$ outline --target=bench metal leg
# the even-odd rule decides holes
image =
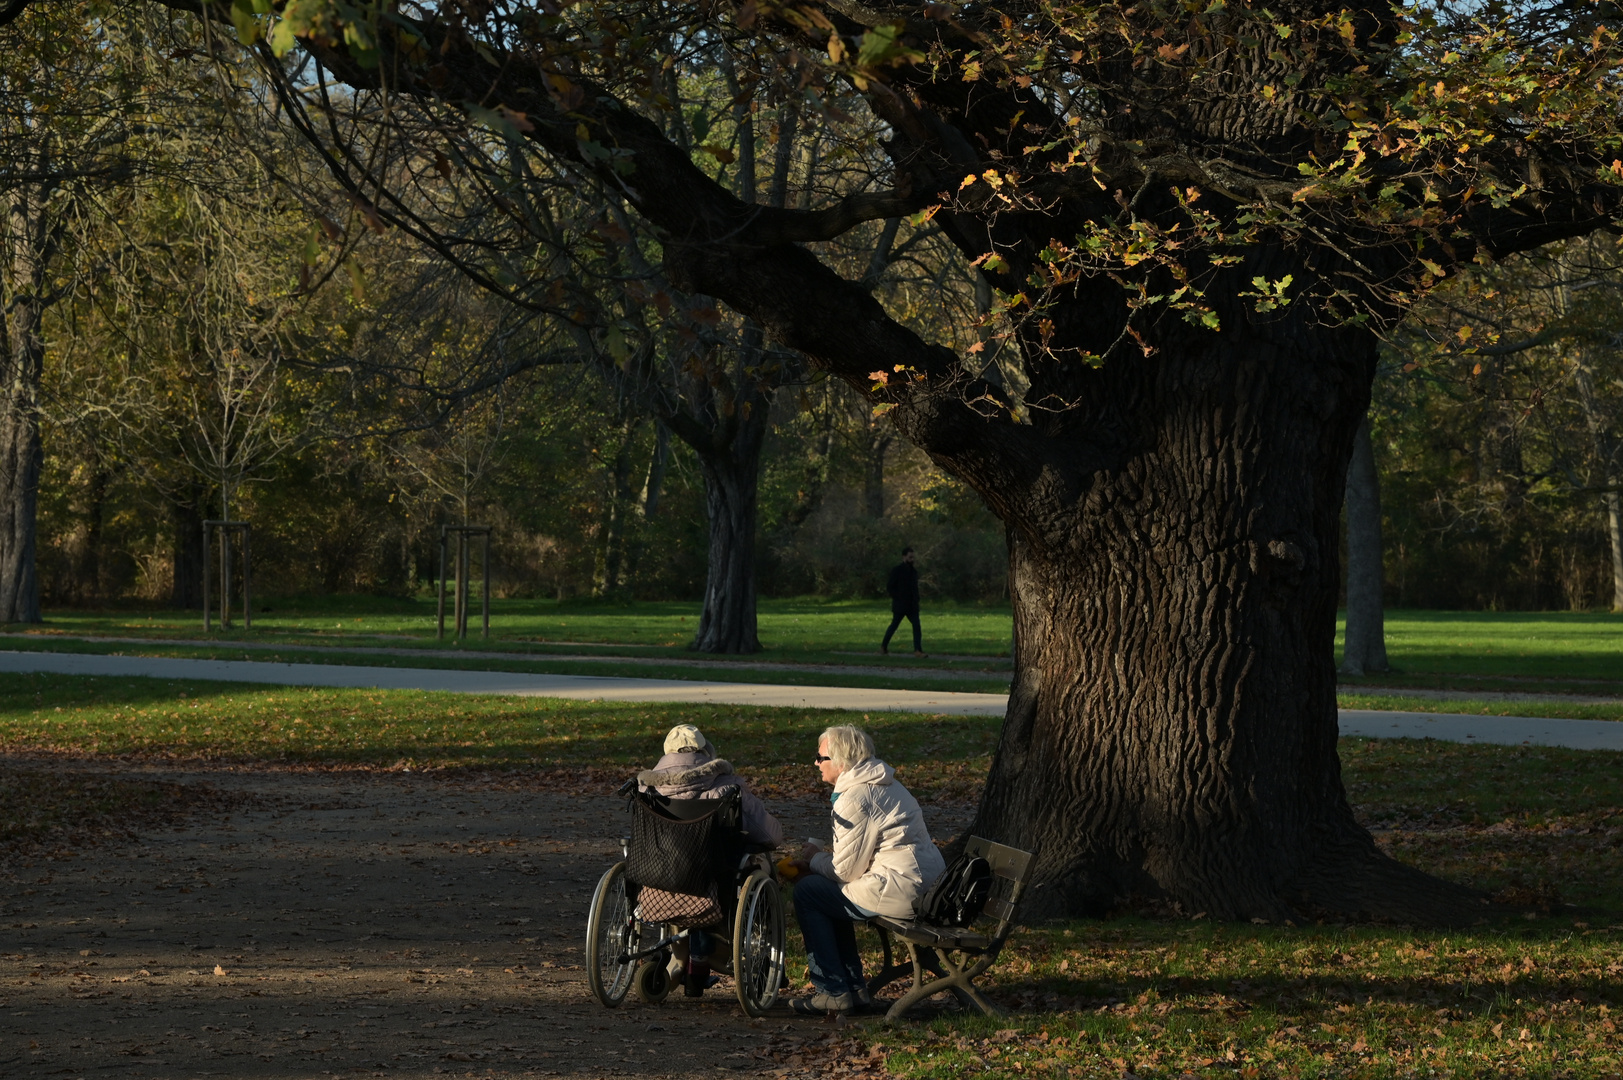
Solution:
[[[912,964],[913,986],[905,995],[891,1006],[885,1017],[887,1021],[898,1021],[916,1004],[938,993],[949,991],[967,1008],[978,1008],[984,1015],[998,1017],[1005,1015],[1003,1010],[985,998],[971,981],[988,969],[995,957],[983,956],[958,964],[940,950],[916,947],[912,942],[906,942]],[[927,969],[938,976],[926,982],[922,976]]]
[[[910,963],[904,964],[896,962],[889,933],[882,927],[874,927],[880,938],[883,955],[883,965],[881,971],[866,982],[870,995],[876,995],[884,988],[903,976],[914,974],[914,966]],[[916,975],[913,982],[917,985],[918,979]]]

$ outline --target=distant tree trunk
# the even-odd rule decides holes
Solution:
[[[885,460],[893,435],[889,429],[889,424],[875,419],[869,425],[864,466],[863,501],[863,513],[870,519],[878,520],[883,518],[885,506],[884,497]]]
[[[670,452],[670,432],[664,422],[656,418],[654,443],[641,488],[632,507],[635,519],[627,552],[624,580],[634,586],[638,579],[646,550],[648,533],[647,524],[657,513],[661,502]]]
[[[37,401],[44,349],[38,348],[37,323],[24,317],[14,319],[0,391],[5,397],[0,404],[0,623],[36,623],[42,621],[36,563],[37,505],[39,481],[43,460]]]
[[[760,436],[754,437],[747,446],[698,455],[705,485],[709,528],[708,566],[703,608],[698,631],[689,648],[696,651],[726,654],[746,654],[760,652],[756,608],[755,545]],[[765,416],[747,422],[764,436]]]
[[[43,459],[38,407],[44,352],[41,330],[45,307],[46,271],[56,245],[41,200],[22,192],[12,192],[4,229],[4,288],[0,295],[0,410],[0,623],[36,623],[42,621],[36,561],[38,488]]]
[[[1342,672],[1356,676],[1389,670],[1384,637],[1383,584],[1384,570],[1379,479],[1374,460],[1370,420],[1366,414],[1355,433],[1348,471],[1345,502],[1347,525],[1347,610]]]
[[[654,517],[658,510],[663,492],[663,485],[669,460],[669,428],[662,422],[656,421],[655,441],[648,468],[638,500],[638,513],[645,520]]]
[[[797,489],[794,501],[785,513],[784,522],[790,528],[797,528],[807,520],[819,504],[829,473],[835,432],[833,407],[824,408],[814,445],[803,470],[801,486]]]
[[[173,527],[173,576],[171,592],[171,607],[183,610],[202,610],[202,576],[204,572],[201,529],[203,517],[200,506],[204,493],[200,490],[193,490],[194,499],[172,501],[171,512]]]
[[[694,449],[700,464],[705,489],[709,531],[708,562],[704,604],[697,633],[689,648],[696,651],[729,654],[755,653],[761,648],[757,633],[755,564],[758,488],[761,455],[770,421],[773,386],[755,381],[749,371],[760,360],[761,330],[752,324],[745,326],[743,356],[735,383],[724,400],[715,387],[694,388],[695,400],[709,399],[701,410],[708,417],[702,423],[687,415],[671,417],[672,430]]]
[[[1615,613],[1623,613],[1623,497],[1614,489],[1605,495],[1606,514],[1609,534],[1613,591],[1611,610]]]
[[[1607,421],[1594,390],[1593,374],[1586,357],[1580,353],[1575,360],[1575,383],[1592,439],[1594,452],[1601,465],[1601,481],[1608,490],[1603,495],[1604,514],[1607,524],[1611,561],[1613,592],[1611,611],[1623,613],[1623,500],[1616,489],[1621,479],[1616,464],[1618,446],[1607,434]]]
[[[86,524],[86,536],[78,570],[78,597],[82,602],[95,602],[102,597],[101,579],[102,575],[105,508],[110,477],[100,454],[93,449],[91,453],[89,485],[87,493]]]
[[[628,532],[633,527],[634,505],[637,493],[632,486],[632,448],[641,418],[628,413],[620,424],[617,446],[608,477],[607,505],[594,585],[596,595],[607,596],[616,593],[623,583],[622,575],[627,560]]]

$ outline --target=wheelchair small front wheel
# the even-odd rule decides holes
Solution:
[[[638,999],[648,1004],[659,1004],[668,996],[672,982],[667,965],[669,960],[662,954],[656,955],[638,964],[633,980],[634,989]]]
[[[638,952],[639,928],[630,900],[624,873],[626,864],[622,861],[610,868],[600,880],[594,893],[589,911],[586,939],[586,966],[589,986],[602,1005],[610,1008],[619,1006],[630,989],[635,968],[634,962],[620,962],[620,957]]]
[[[778,884],[767,872],[758,870],[749,877],[741,888],[735,918],[733,940],[733,971],[738,999],[746,1014],[753,1018],[764,1015],[776,1001],[783,982],[785,958],[785,922],[782,896]]]

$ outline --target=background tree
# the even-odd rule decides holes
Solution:
[[[1383,599],[1384,565],[1381,525],[1380,481],[1374,455],[1370,420],[1366,416],[1355,433],[1347,479],[1346,502],[1347,539],[1346,616],[1341,672],[1357,676],[1390,670],[1385,648]]]
[[[1390,571],[1401,602],[1437,606],[1586,608],[1596,601],[1617,605],[1617,555],[1620,539],[1613,508],[1623,396],[1617,350],[1619,259],[1614,242],[1592,237],[1559,245],[1491,267],[1471,268],[1416,311],[1391,343],[1391,376],[1382,380],[1375,413],[1389,490],[1398,493],[1388,512],[1398,540]]]
[[[139,156],[132,144],[153,101],[151,74],[160,63],[146,51],[150,46],[139,19],[95,17],[90,4],[64,3],[29,12],[14,4],[6,13],[19,24],[0,57],[0,195],[6,202],[0,220],[0,518],[0,622],[38,622],[40,617],[36,556],[37,506],[42,455],[40,428],[40,381],[44,364],[46,312],[70,291],[79,268],[74,258],[74,231],[83,225],[90,193],[133,181]]]

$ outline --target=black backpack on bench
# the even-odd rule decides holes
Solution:
[[[916,914],[921,921],[940,926],[967,927],[979,918],[991,896],[994,877],[990,863],[983,857],[960,854],[944,870],[938,879],[916,905]]]

